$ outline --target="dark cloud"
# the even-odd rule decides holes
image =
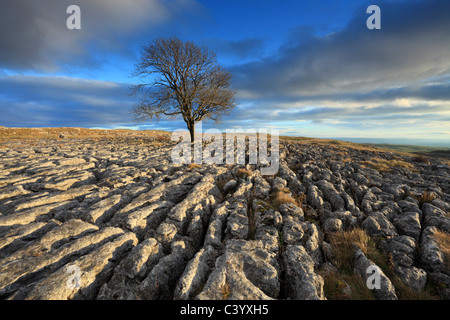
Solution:
[[[298,28],[290,38],[290,42],[282,46],[274,56],[234,67],[236,86],[245,91],[244,95],[252,98],[289,97],[303,98],[308,97],[368,92],[398,87],[406,87],[432,77],[447,75],[450,71],[450,43],[449,39],[450,29],[450,2],[443,0],[430,0],[426,1],[404,1],[398,2],[378,1],[382,14],[382,30],[367,30],[366,25],[367,15],[363,6],[355,12],[355,18],[341,31],[322,37],[314,36],[312,30],[307,28]]]
[[[61,69],[62,65],[69,64],[73,66],[97,66],[104,63],[105,56],[100,52],[131,55],[130,43],[140,35],[159,26],[166,26],[169,22],[176,26],[186,22],[186,18],[198,10],[199,6],[194,0],[175,0],[171,1],[157,0],[57,0],[1,0],[0,5],[0,68],[15,70],[30,70],[51,72]],[[69,16],[66,12],[68,5],[78,5],[81,10],[81,30],[67,30],[66,21]]]

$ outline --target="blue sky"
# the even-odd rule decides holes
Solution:
[[[159,36],[174,36],[206,45],[216,51],[219,62],[233,73],[233,87],[237,90],[238,106],[222,123],[219,129],[234,128],[275,128],[287,135],[350,139],[363,138],[373,141],[412,144],[450,146],[450,0],[369,0],[239,0],[1,0],[0,8],[0,125],[11,127],[70,127],[163,129],[171,131],[185,126],[182,121],[164,121],[136,125],[129,111],[135,101],[128,95],[130,85],[138,80],[129,76],[138,58],[140,45]],[[367,7],[373,3],[381,8],[381,30],[367,30]],[[73,3],[81,8],[81,30],[68,30],[66,8]],[[214,123],[205,123],[204,128],[213,127]]]

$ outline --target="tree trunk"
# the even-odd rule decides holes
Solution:
[[[188,129],[190,132],[191,139],[191,143],[193,143],[195,138],[195,123],[188,123]]]

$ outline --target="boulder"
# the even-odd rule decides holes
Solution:
[[[314,262],[308,254],[303,246],[297,245],[287,245],[285,250],[282,256],[286,279],[287,284],[289,284],[288,295],[291,299],[298,300],[325,300],[323,289],[324,282],[321,276],[315,273],[314,266]]]

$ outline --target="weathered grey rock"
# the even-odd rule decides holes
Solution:
[[[279,206],[280,213],[284,216],[290,216],[294,217],[299,220],[302,221],[304,220],[304,213],[302,209],[294,204],[290,203],[286,203]]]
[[[279,295],[280,285],[278,279],[278,265],[275,253],[266,250],[263,241],[258,241],[230,240],[227,244],[224,254],[216,260],[215,267],[202,291],[197,295],[196,299],[221,300],[241,300],[245,299],[254,300],[263,300],[275,298]]]
[[[222,245],[222,238],[223,228],[224,230],[223,224],[220,219],[213,219],[208,226],[207,232],[205,238],[205,242],[204,240],[205,245],[210,245],[216,248],[220,248]]]
[[[157,265],[154,266],[148,275],[140,284],[136,291],[137,296],[141,299],[147,299],[151,300],[160,299],[167,299],[171,298],[177,279],[182,275],[187,263],[186,258],[191,258],[186,256],[186,244],[182,241],[178,241],[172,244],[172,249],[170,254],[160,259]]]
[[[285,189],[286,189],[287,184],[286,180],[283,179],[279,177],[275,177],[272,183],[272,191],[275,192],[281,191]]]
[[[206,233],[204,243],[206,245],[210,245],[219,250],[222,246],[222,240],[227,218],[230,212],[228,208],[230,204],[227,200],[217,206],[213,212],[210,219]]]
[[[427,273],[423,270],[414,266],[416,256],[417,252],[416,247],[416,240],[409,236],[404,235],[400,236],[396,236],[389,242],[388,249],[393,260],[395,273],[399,276],[401,280],[416,291],[422,291],[426,285],[427,277]]]
[[[11,186],[0,188],[0,200],[1,200],[18,196],[24,195],[30,193],[21,186],[15,186],[13,185]]]
[[[155,237],[158,242],[162,244],[163,248],[166,253],[170,252],[172,242],[177,234],[177,230],[176,226],[172,224],[167,222],[163,222],[158,228],[156,231]]]
[[[421,226],[419,214],[416,212],[405,212],[397,216],[399,217],[394,218],[393,223],[399,233],[400,234],[404,234],[410,236],[418,242],[421,232]]]
[[[333,185],[329,182],[325,180],[321,180],[316,183],[316,184],[320,190],[321,190],[325,200],[327,200],[331,205],[334,211],[335,210],[345,209],[345,203],[343,199]]]
[[[158,262],[164,255],[162,248],[162,245],[152,238],[150,238],[145,240],[132,249],[132,250],[119,264],[114,270],[114,274],[110,281],[102,286],[96,299],[105,300],[133,300],[140,299],[135,290],[139,287],[140,283],[146,275]]]
[[[266,208],[268,207],[258,205],[258,200],[254,200],[252,204],[253,209],[254,221],[256,228],[262,225],[271,226],[278,230],[281,230],[283,223],[283,219],[279,211],[277,211],[272,208]]]
[[[142,239],[145,234],[150,230],[156,229],[167,217],[168,213],[174,206],[173,202],[167,201],[159,201],[143,207],[126,215],[127,216],[122,216],[123,220],[120,223],[121,226],[128,229],[132,231],[137,235],[138,239]]]
[[[321,215],[320,218],[323,222],[325,226],[327,220],[331,219],[332,221],[328,222],[332,224],[328,226],[332,227],[333,223],[334,224],[336,231],[345,230],[343,229],[347,230],[357,226],[358,222],[358,218],[353,215],[352,212],[344,210],[340,210],[332,212],[328,211],[329,210],[324,210]],[[332,220],[340,220],[340,223],[336,221]],[[324,229],[326,228],[323,225]]]
[[[316,267],[319,267],[323,262],[323,257],[321,247],[322,237],[323,239],[322,233],[314,223],[306,222],[303,226],[306,237],[303,238],[307,239],[304,246],[307,252],[314,262]]]
[[[409,192],[410,189],[408,185],[404,184],[390,185],[389,183],[384,189],[385,191],[390,193],[393,194],[395,202],[403,199],[409,194]]]
[[[204,231],[204,226],[207,225],[209,214],[205,214],[205,210],[203,210],[203,205],[199,204],[191,211],[192,218],[188,226],[186,231],[186,235],[194,241],[197,250],[202,246],[202,242]]]
[[[0,266],[9,262],[35,256],[39,256],[45,253],[50,252],[52,248],[58,247],[66,243],[71,239],[75,239],[93,231],[100,229],[96,226],[83,221],[73,219],[49,231],[39,239],[30,243],[24,248],[13,253],[0,261]]]
[[[66,158],[59,160],[56,161],[56,164],[61,166],[64,165],[72,165],[85,164],[86,162],[86,160],[82,158],[78,158],[72,157],[74,158]]]
[[[435,237],[435,233],[438,231],[436,227],[430,226],[426,227],[422,233],[421,240],[420,260],[422,263],[426,271],[443,273],[447,273],[448,271],[445,265],[444,256],[440,249]]]
[[[354,173],[353,175],[353,179],[355,180],[357,184],[361,185],[365,185],[368,186],[369,184],[369,180],[362,174],[358,173]]]
[[[257,174],[254,179],[254,187],[252,191],[253,192],[255,197],[261,199],[267,199],[269,196],[271,188],[270,184],[263,178],[262,178],[260,174]],[[259,173],[259,170],[255,172]]]
[[[209,195],[214,199],[220,199],[221,197],[220,191],[214,183],[214,177],[211,175],[207,175],[197,184],[193,188],[186,197],[185,199],[171,209],[168,214],[168,218],[174,221],[173,223],[176,224],[178,230],[185,230],[189,223],[192,216],[192,211],[200,204],[206,212],[204,214],[209,216],[211,212],[210,201]]]
[[[375,237],[380,237],[391,238],[398,234],[397,233],[395,228],[392,224],[384,215],[379,212],[374,212],[368,217],[363,221],[362,226],[367,232],[370,236]]]
[[[324,232],[328,232],[330,233],[342,231],[343,225],[341,219],[331,218],[326,220],[323,226],[324,230]]]
[[[422,217],[422,212],[419,207],[418,204],[417,200],[414,199],[410,197],[409,197],[404,200],[401,200],[397,202],[403,213],[404,212],[414,212],[418,213],[420,218]]]
[[[0,291],[4,293],[12,292],[16,290],[29,282],[30,275],[34,277],[34,281],[44,276],[70,261],[72,256],[83,255],[91,251],[102,244],[111,241],[124,232],[117,228],[105,228],[106,229],[93,233],[61,247],[57,249],[51,250],[47,253],[38,252],[24,258],[11,261],[0,266],[5,277],[2,279]]]
[[[88,222],[101,224],[110,219],[115,210],[117,209],[121,199],[121,195],[117,194],[100,201],[90,207],[90,211],[86,213],[86,218]]]
[[[323,291],[324,282],[321,276],[316,274],[314,270],[314,262],[303,247],[299,245],[287,245],[282,257],[286,275],[287,282],[289,285],[289,291],[288,295],[291,299],[302,300],[324,300],[325,298]]]
[[[248,228],[247,201],[243,199],[237,199],[229,208],[230,212],[227,218],[226,231],[225,229],[226,238],[241,239],[246,239],[248,234]]]
[[[137,244],[137,240],[133,233],[128,232],[105,244],[94,251],[72,262],[68,265],[59,269],[58,270],[29,288],[25,288],[14,294],[13,299],[46,300],[90,299],[94,299],[100,287],[111,275],[118,261],[122,259],[127,251]],[[75,270],[79,270],[79,281],[78,286],[75,279],[69,278],[74,275]],[[76,266],[70,270],[69,266]]]
[[[233,180],[228,181],[224,186],[223,189],[225,193],[228,193],[232,191],[236,188],[238,183],[236,182],[238,181],[231,179]]]
[[[54,175],[49,177],[38,183],[32,183],[29,188],[34,191],[38,191],[42,189],[50,190],[55,191],[53,190],[65,191],[70,188],[74,188],[79,187],[85,185],[92,184],[96,182],[96,177],[92,172],[88,171],[75,171],[62,176],[58,175]]]
[[[307,202],[313,207],[317,209],[322,208],[323,204],[323,200],[320,194],[322,194],[321,193],[317,186],[310,184],[307,190]]]
[[[349,195],[343,190],[340,193],[341,198],[344,200],[345,205],[345,209],[350,211],[356,216],[360,216],[360,211],[357,207],[353,198]]]
[[[438,199],[434,199],[431,203],[433,205],[436,207],[437,207],[446,212],[449,212],[450,210],[450,203],[446,202],[441,199],[437,198]]]
[[[306,190],[306,189],[298,179],[295,173],[288,167],[286,163],[282,162],[281,162],[279,166],[279,177],[287,181],[287,184],[290,190],[292,190],[293,194],[295,194],[299,195],[307,191]]]
[[[426,227],[431,226],[435,226],[442,230],[447,231],[445,232],[450,233],[450,217],[446,216],[446,213],[441,209],[429,203],[424,203],[422,207],[422,209],[424,217],[424,226]]]
[[[179,300],[186,300],[193,299],[200,291],[206,282],[209,275],[214,266],[215,259],[217,256],[217,251],[211,246],[207,245],[206,247],[202,248],[188,264],[184,272],[181,276],[174,291],[174,299]]]
[[[372,289],[374,294],[377,299],[382,300],[397,300],[395,289],[392,283],[389,279],[378,266],[366,257],[359,248],[355,250],[354,265],[354,269],[357,274],[359,274],[366,283],[372,279],[368,277],[375,276],[374,271],[372,271],[368,268],[370,267],[374,268],[379,276],[379,283],[380,287]]]
[[[70,189],[64,192],[59,193],[51,196],[46,196],[27,202],[20,204],[16,207],[16,210],[31,208],[40,206],[50,204],[60,203],[64,201],[72,200],[78,197],[86,195],[92,191],[97,185],[86,185],[78,188]]]
[[[396,167],[390,172],[382,172],[363,166],[361,162],[375,159],[411,161],[411,157],[366,148],[362,150],[342,145],[280,142],[280,172],[272,176],[261,176],[262,165],[226,165],[204,164],[196,168],[171,162],[171,151],[175,143],[154,138],[120,133],[120,139],[75,139],[34,141],[35,146],[10,142],[0,152],[0,266],[1,298],[37,298],[45,292],[49,297],[103,299],[269,299],[296,298],[291,286],[318,290],[314,296],[320,296],[320,280],[315,272],[340,272],[330,264],[336,261],[330,245],[323,241],[332,233],[351,230],[362,227],[377,244],[381,254],[392,263],[392,270],[407,286],[419,292],[429,285],[445,299],[450,296],[450,277],[436,231],[449,232],[448,210],[450,206],[448,167],[430,156],[429,164],[414,162],[415,172]],[[90,284],[81,283],[79,291],[64,292],[50,284],[64,285],[73,273],[73,263],[88,259],[106,267],[98,269],[85,267]],[[301,207],[286,203],[274,210],[270,192],[278,190],[299,197],[305,197]],[[100,262],[95,262],[100,249],[126,235],[130,235],[129,245],[118,245],[118,255],[105,254]],[[236,180],[236,170],[244,167],[252,174],[234,185],[231,181],[220,194],[217,187],[220,181]],[[285,266],[287,255],[301,257],[289,271],[289,276],[299,278],[290,282]],[[436,198],[430,203],[418,203],[423,192],[432,192]],[[348,282],[343,294],[350,297],[354,291]],[[309,291],[298,290],[299,297]],[[113,244],[108,250],[115,253]]]
[[[128,215],[134,211],[148,205],[153,204],[158,201],[168,201],[165,203],[172,203],[179,202],[179,200],[186,196],[195,184],[200,180],[201,176],[195,172],[175,179],[165,183],[160,183],[155,187],[146,192],[142,193],[134,199],[122,209],[115,213],[115,214],[111,222],[118,226],[123,226],[127,223]]]
[[[35,167],[30,167],[24,171],[28,174],[44,176],[58,175],[62,176],[70,172],[83,171],[95,168],[95,163],[91,162],[85,162],[85,163],[74,165],[65,165],[57,166],[53,163],[49,166],[46,162],[43,166],[42,164]]]
[[[40,229],[42,233],[45,233],[46,226],[50,227],[50,228],[55,226],[52,223],[39,222],[35,223],[30,223],[25,225],[19,226],[16,228],[11,228],[5,233],[1,235],[0,242],[0,260],[4,254],[2,254],[9,246],[16,242],[16,247],[14,251],[18,250],[26,244],[21,241],[24,237],[33,237],[29,235],[34,234],[34,238],[41,235],[39,231]]]
[[[31,208],[19,211],[19,212],[3,216],[0,216],[0,226],[4,226],[25,225],[35,221],[39,218],[46,215],[59,210],[66,210],[75,207],[79,202],[67,201],[57,202],[49,204]]]
[[[422,269],[418,268],[414,266],[404,267],[400,265],[395,268],[395,271],[402,281],[408,285],[412,289],[419,292],[424,290],[427,280],[427,273]]]
[[[377,194],[381,194],[381,190],[375,187],[373,187],[368,190],[367,191],[363,198],[361,202],[361,206],[363,210],[367,215],[371,214],[371,213],[382,209],[385,205],[385,203],[378,198]]]

